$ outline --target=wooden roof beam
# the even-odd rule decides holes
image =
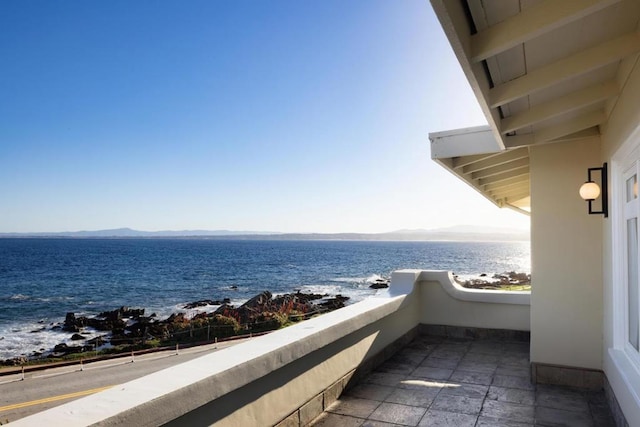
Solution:
[[[520,77],[490,89],[488,99],[491,108],[496,108],[550,86],[587,73],[593,70],[626,57],[640,51],[640,34],[633,32],[628,34],[600,44],[589,49],[583,50],[575,54],[530,72]]]
[[[506,205],[511,205],[523,199],[530,197],[530,193],[531,192],[527,191],[522,193],[509,196],[505,198],[499,199],[497,200],[502,203]]]
[[[514,161],[501,165],[496,166],[471,173],[471,179],[477,180],[480,179],[496,175],[498,175],[520,168],[524,167],[528,167],[529,163],[529,157]]]
[[[529,153],[527,148],[520,148],[503,152],[496,156],[483,160],[477,161],[462,168],[462,172],[465,174],[471,173],[508,163],[517,160],[529,157]]]
[[[477,185],[482,186],[507,180],[516,177],[529,174],[529,166],[524,167],[512,170],[511,171],[485,178],[481,178],[477,180]]]
[[[511,148],[533,145],[552,141],[601,124],[607,120],[604,111],[596,111],[587,113],[556,125],[543,128],[532,134],[519,135],[506,137],[506,145]]]
[[[501,191],[487,192],[491,197],[498,198],[505,198],[510,196],[517,195],[529,192],[530,189],[528,184],[509,189],[506,189]]]
[[[502,152],[497,153],[462,156],[452,158],[452,169],[459,169],[472,163],[493,157],[498,155]]]
[[[513,17],[492,26],[476,34],[471,37],[471,46],[470,61],[479,62],[497,54],[569,23],[575,21],[620,1],[621,0],[545,0],[526,9]]]
[[[603,82],[578,91],[574,92],[562,97],[533,107],[520,114],[506,118],[501,121],[501,132],[504,134],[556,117],[565,113],[595,104],[618,95],[619,91],[618,85],[615,81]]]
[[[529,185],[530,180],[528,175],[521,175],[523,176],[518,176],[505,180],[489,184],[484,185],[482,188],[483,191],[489,192],[501,189],[524,184]]]

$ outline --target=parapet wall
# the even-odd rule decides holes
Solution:
[[[421,310],[420,323],[430,325],[442,325],[494,329],[501,329],[521,331],[530,331],[530,292],[520,292],[470,289],[464,288],[455,282],[451,273],[447,271],[420,271],[416,279],[419,284],[417,288],[419,297],[421,301]]]
[[[53,419],[57,425],[71,426],[102,425],[133,425],[140,426],[175,425],[264,426],[277,424],[335,383],[377,355],[384,354],[385,348],[417,327],[419,309],[418,300],[405,295],[393,297],[372,298],[232,347],[227,348],[120,385],[104,391],[13,422],[15,426],[50,425]]]
[[[175,425],[260,426],[275,425],[284,420],[302,424],[337,397],[351,376],[374,366],[390,356],[397,347],[424,325],[445,325],[488,329],[529,330],[529,293],[468,290],[454,284],[450,273],[438,271],[403,270],[393,273],[390,289],[378,296],[252,340],[155,373],[101,392],[16,421],[12,425],[50,425],[52,419],[58,425],[72,426],[99,425],[134,425],[138,426]]]

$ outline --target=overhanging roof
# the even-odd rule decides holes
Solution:
[[[529,199],[528,178],[523,178],[528,167],[528,147],[544,144],[561,142],[600,133],[600,127],[606,124],[631,71],[637,66],[640,49],[640,1],[634,0],[431,0],[433,7],[485,115],[489,125],[476,141],[459,142],[467,135],[468,129],[430,134],[432,145],[432,157],[499,206],[526,207]],[[504,179],[490,183],[495,176],[483,176],[490,171],[497,171],[505,168]],[[485,151],[489,136],[494,137],[493,152]],[[506,169],[515,176],[507,178]]]
[[[520,211],[527,212],[530,205],[529,188],[529,150],[525,147],[509,150],[502,150],[489,126],[477,127],[429,134],[432,158],[473,187],[499,207],[509,207]]]

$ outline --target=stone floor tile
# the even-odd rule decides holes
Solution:
[[[537,425],[549,427],[594,427],[594,423],[589,413],[583,413],[539,406],[535,410],[535,417]]]
[[[381,402],[366,399],[362,399],[348,396],[342,396],[339,400],[326,409],[326,411],[343,415],[348,415],[361,418],[366,418],[379,406]]]
[[[361,427],[400,427],[400,425],[380,421],[370,420],[365,420]]]
[[[449,381],[447,385],[442,388],[440,394],[447,395],[453,395],[470,397],[475,398],[484,399],[488,392],[489,386],[485,385],[460,383]]]
[[[554,393],[539,393],[536,397],[536,405],[541,406],[577,412],[589,413],[589,406],[585,396],[570,396]]]
[[[412,347],[412,344],[439,344],[446,340],[445,339],[445,338],[441,336],[430,335],[426,334],[421,334],[423,335],[419,335],[408,345]]]
[[[346,393],[346,395],[359,398],[379,401],[383,401],[394,391],[394,387],[385,386],[376,384],[366,383],[361,383],[350,389]]]
[[[398,387],[404,389],[421,390],[434,391],[438,392],[447,384],[445,381],[411,376],[409,376],[402,380]]]
[[[617,427],[615,420],[611,414],[609,413],[610,414],[600,415],[592,414],[594,425],[594,427]]]
[[[430,426],[518,427],[547,426],[615,427],[615,423],[603,392],[587,392],[571,388],[530,384],[529,344],[524,342],[493,342],[420,336],[375,370],[328,408],[324,414],[313,422],[313,426],[378,427],[397,427],[411,425]]]
[[[419,342],[414,341],[408,345],[405,349],[415,352],[419,352],[425,357],[429,355],[437,348],[438,344],[431,343]]]
[[[497,363],[483,363],[467,361],[468,362],[462,361],[458,365],[457,369],[466,371],[487,373],[492,374],[496,371],[497,367]]]
[[[316,427],[360,427],[365,420],[348,416],[332,413],[325,412],[316,418],[309,426]]]
[[[427,357],[429,352],[427,352],[423,349],[420,349],[406,346],[403,350],[402,349],[403,354],[409,355],[410,357],[414,357],[417,359],[422,360],[426,357]]]
[[[444,341],[439,345],[439,349],[447,351],[463,352],[467,352],[473,343],[472,341],[468,340],[463,340],[449,339]]]
[[[515,421],[501,420],[494,418],[480,416],[475,426],[476,427],[533,427],[535,424],[517,422]]]
[[[594,421],[594,425],[598,427],[615,427],[616,425],[615,421],[603,390],[599,392],[588,392],[586,395],[592,417]]]
[[[459,362],[454,359],[447,359],[430,356],[423,360],[420,366],[437,368],[450,369],[455,369]]]
[[[506,353],[515,353],[524,354],[528,357],[530,353],[530,341],[524,342],[507,342],[503,343],[503,348]]]
[[[418,425],[421,427],[449,427],[453,426],[458,427],[474,427],[476,423],[477,417],[476,415],[463,414],[429,409]]]
[[[534,406],[520,404],[487,399],[484,402],[481,412],[481,416],[486,417],[499,419],[505,421],[512,421],[533,424],[535,415]]]
[[[467,396],[445,395],[441,392],[434,400],[430,408],[436,410],[466,414],[473,415],[478,415],[482,407],[483,399],[466,397]]]
[[[458,369],[457,368],[451,376],[449,380],[456,382],[461,382],[473,384],[490,385],[493,379],[493,374],[489,373],[466,371]]]
[[[386,402],[395,403],[413,406],[417,406],[427,408],[429,407],[437,395],[440,390],[412,390],[397,388],[391,395],[387,397]]]
[[[504,347],[504,343],[496,341],[477,341],[473,342],[469,349],[469,353],[474,353],[490,355],[496,355],[494,356],[502,355],[505,351]]]
[[[530,378],[495,374],[493,380],[492,385],[508,388],[512,388],[528,390],[535,390],[535,386],[531,383]]]
[[[531,378],[530,366],[520,366],[506,365],[499,363],[495,374],[500,375],[517,376],[522,377]]]
[[[390,358],[387,362],[394,364],[406,365],[416,367],[424,360],[425,356],[423,355],[419,355],[415,353],[406,352],[406,353],[402,351]]]
[[[503,356],[500,360],[500,365],[505,365],[525,367],[529,367],[530,365],[529,354],[508,354]]]
[[[426,378],[438,380],[445,380],[449,379],[454,370],[450,369],[438,368],[426,367],[422,366],[415,369],[410,375],[421,378]]]
[[[412,426],[417,426],[419,422],[427,410],[426,408],[405,405],[387,402],[383,402],[369,417],[369,419],[391,423]]]
[[[364,378],[363,382],[368,383],[382,385],[386,386],[395,387],[399,385],[402,380],[406,378],[406,375],[374,371]]]
[[[411,365],[408,365],[387,361],[376,368],[376,371],[382,372],[399,374],[406,375],[410,374],[415,368]]]
[[[437,348],[431,352],[428,356],[453,360],[458,361],[462,359],[465,353],[464,351],[457,351]]]
[[[498,365],[499,359],[500,359],[498,355],[487,354],[481,353],[467,353],[460,362],[464,363],[466,362],[477,363],[481,363],[494,364]]]
[[[496,386],[490,386],[487,399],[520,404],[532,406],[535,404],[536,397],[535,392],[531,390],[515,389]]]

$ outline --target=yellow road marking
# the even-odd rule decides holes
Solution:
[[[111,388],[113,385],[92,389],[77,392],[61,395],[25,402],[0,407],[0,412],[15,409],[36,405],[61,400],[73,398],[80,397],[92,394]]]

